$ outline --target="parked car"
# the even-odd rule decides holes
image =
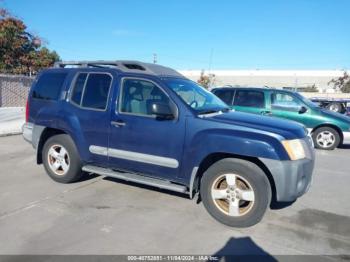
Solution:
[[[332,150],[341,145],[346,143],[350,143],[350,118],[319,107],[298,93],[291,91],[267,88],[216,88],[211,91],[220,98],[234,110],[252,113],[279,117],[296,121],[306,126],[313,139],[315,147],[321,149]]]
[[[310,100],[316,104],[321,107],[323,107],[331,111],[332,111],[350,116],[350,99],[340,98],[339,99],[335,98],[315,97],[310,98]]]
[[[222,101],[213,94],[169,68],[158,65],[138,62],[118,61],[82,62],[58,63],[55,68],[45,70],[40,73],[30,90],[26,110],[26,122],[23,128],[24,139],[30,142],[36,150],[36,162],[43,165],[48,175],[57,182],[68,183],[79,180],[85,172],[108,176],[165,189],[188,194],[191,199],[198,191],[206,209],[215,219],[229,226],[244,227],[253,225],[260,221],[272,200],[281,201],[293,201],[305,193],[310,186],[314,162],[314,153],[311,140],[303,126],[295,122],[231,111]],[[75,68],[68,68],[73,64]]]

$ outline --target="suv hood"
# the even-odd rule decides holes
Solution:
[[[288,120],[280,119],[275,117],[259,115],[248,113],[234,111],[230,111],[230,112],[219,114],[209,118],[210,120],[233,125],[238,126],[251,128],[254,130],[259,130],[273,133],[281,136],[286,139],[290,139],[303,138],[307,135],[307,131],[304,126],[296,122]]]

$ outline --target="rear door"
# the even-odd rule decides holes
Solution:
[[[237,110],[235,111],[240,111],[257,114],[267,114],[269,113],[266,108],[266,99],[265,94],[263,90],[262,90],[240,89],[237,89],[235,93],[233,104],[233,109]]]
[[[81,147],[81,153],[85,156],[84,160],[95,163],[93,164],[105,166],[108,165],[108,158],[106,154],[97,154],[93,150],[93,146],[106,147],[108,146],[108,139],[110,127],[110,100],[112,86],[115,76],[110,73],[95,71],[91,72],[78,72],[75,76],[70,90],[69,99],[64,114],[67,117],[71,118],[70,121],[63,121],[63,124],[67,122],[72,123],[71,130],[72,133],[79,134],[76,138],[77,142]]]

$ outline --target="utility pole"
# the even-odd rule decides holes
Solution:
[[[155,52],[153,55],[153,63],[156,64],[157,62],[157,55]]]

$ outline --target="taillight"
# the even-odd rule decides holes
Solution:
[[[27,99],[26,104],[25,117],[25,121],[28,122],[29,118],[29,99]]]

